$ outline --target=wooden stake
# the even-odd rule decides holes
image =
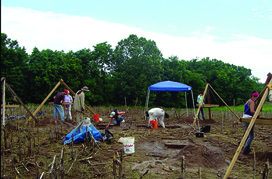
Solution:
[[[35,160],[35,167],[36,175],[36,179],[39,179],[39,170],[37,162],[37,158],[38,157],[34,156]]]
[[[254,148],[253,150],[254,157],[253,162],[253,179],[255,179],[256,171],[256,154]]]
[[[55,131],[56,136],[56,140],[58,140],[58,132],[57,134],[58,126],[57,121],[55,121],[56,126]]]
[[[37,132],[38,144],[37,143],[38,147],[37,145],[38,149],[38,153],[37,151],[38,154],[40,150],[39,147],[39,128],[37,128]]]
[[[125,108],[126,110],[125,117],[127,120],[127,114],[128,112],[126,100],[126,97],[124,97],[125,103]]]
[[[199,167],[199,179],[201,179],[201,167]]]
[[[14,167],[15,170],[18,175],[22,178],[23,178],[20,173],[16,167]]]
[[[72,136],[72,143],[71,148],[72,146],[71,153],[71,157],[73,161],[74,158],[74,146],[73,148],[74,144],[73,139],[73,133]]]
[[[50,126],[50,136],[49,140],[50,138],[50,143],[52,143],[53,133],[52,135],[53,131],[52,133],[52,128]]]
[[[44,173],[43,171],[39,179],[43,179],[42,178],[44,174]]]
[[[12,166],[14,166],[14,162],[13,153],[13,137],[12,133],[10,133],[11,139],[10,152],[11,150],[11,158]]]
[[[55,161],[56,155],[54,155],[52,163],[50,164],[51,166],[51,170],[50,168],[49,174],[52,174],[52,172],[55,166]],[[54,177],[53,175],[52,177]]]
[[[2,176],[5,176],[5,161],[4,152],[2,152],[2,161],[3,165],[2,166],[3,170],[2,168],[3,174]]]
[[[59,169],[60,167],[61,178],[64,179],[65,172],[64,171],[63,162],[64,152],[64,148],[62,148],[60,160]]]
[[[27,167],[22,163],[21,163],[27,172],[29,173],[29,171]]]
[[[181,166],[182,178],[185,179],[185,156],[182,156]]]
[[[113,173],[114,179],[116,179],[116,174],[117,176],[116,171],[116,160],[115,155],[114,153],[113,160]]]
[[[123,169],[122,165],[123,155],[122,157],[123,153],[123,150],[121,150],[120,153],[120,160],[118,161],[119,169],[119,179],[123,178],[122,177],[122,167]]]
[[[32,146],[30,134],[28,132],[28,136],[27,136],[29,143],[28,151],[28,155],[31,156],[32,154]]]
[[[18,149],[19,161],[23,160],[22,159],[22,155],[21,148],[20,136],[18,134],[17,138],[18,136],[18,142],[19,146]]]
[[[7,137],[6,130],[7,129],[3,128],[4,138],[4,152],[7,147]]]
[[[269,159],[267,159],[267,163],[266,161],[265,167],[262,174],[262,179],[269,179]]]
[[[70,167],[66,174],[68,174],[70,171],[73,165],[77,159],[77,156],[79,155],[77,155]]]

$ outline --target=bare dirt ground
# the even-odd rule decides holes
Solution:
[[[95,143],[88,141],[81,143],[63,145],[62,139],[76,126],[76,122],[63,122],[59,119],[54,119],[50,116],[39,116],[37,124],[32,119],[27,126],[24,126],[26,119],[15,120],[8,122],[2,135],[1,140],[1,174],[2,178],[78,178],[119,178],[119,169],[121,169],[121,178],[163,178],[196,178],[223,178],[243,136],[244,130],[242,123],[236,121],[239,120],[229,114],[225,115],[220,112],[213,112],[212,118],[204,121],[199,121],[199,126],[195,128],[192,125],[194,116],[189,114],[187,117],[180,115],[170,115],[170,118],[165,119],[166,128],[162,128],[158,123],[158,129],[151,129],[147,127],[147,121],[143,120],[142,111],[136,111],[126,115],[125,122],[121,122],[121,126],[110,126],[109,130],[115,137],[108,141],[102,141]],[[272,162],[272,129],[271,125],[256,124],[255,129],[255,138],[252,144],[252,148],[255,152],[255,160],[253,155],[244,155],[240,154],[229,177],[232,178],[261,178],[267,161]],[[122,143],[117,141],[122,137],[134,137],[135,141],[134,146],[135,152],[131,154],[121,153],[124,148]],[[99,111],[100,117],[104,120],[101,122],[93,123],[101,133],[105,133],[105,127],[107,124],[109,111]],[[210,132],[204,133],[204,137],[196,137],[196,132],[199,132],[199,128],[206,125],[211,125]],[[113,162],[114,158],[122,162],[122,167],[116,165],[116,176],[113,175],[114,167]],[[185,166],[184,173],[182,173],[182,161]],[[55,163],[52,162],[55,155]]]

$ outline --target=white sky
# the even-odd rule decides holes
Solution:
[[[139,38],[144,37],[148,40],[152,40],[156,42],[159,49],[165,58],[175,55],[184,60],[190,60],[196,57],[201,58],[206,57],[215,58],[224,62],[251,69],[253,76],[260,78],[260,82],[264,83],[268,73],[272,71],[272,1],[262,1],[256,3],[250,0],[246,1],[240,0],[246,4],[246,7],[240,8],[232,5],[237,1],[231,0],[224,4],[220,1],[207,0],[200,1],[192,0],[191,3],[199,2],[196,6],[187,1],[144,1],[138,0],[124,1],[122,0],[97,2],[90,0],[86,2],[81,0],[75,1],[53,1],[27,0],[23,1],[13,0],[3,0],[1,6],[1,32],[6,34],[13,40],[17,40],[20,46],[24,46],[30,55],[35,46],[40,50],[45,49],[71,51],[76,51],[85,48],[93,49],[92,47],[99,43],[107,41],[114,49],[118,42],[123,39],[128,38],[130,34],[136,34]],[[155,5],[150,2],[160,2]],[[177,7],[172,5],[177,2]],[[123,4],[127,2],[133,5]]]

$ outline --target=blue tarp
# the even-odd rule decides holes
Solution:
[[[83,120],[79,125],[68,134],[65,137],[63,141],[65,145],[72,142],[72,133],[73,135],[73,142],[76,143],[83,141],[86,137],[86,127],[88,133],[89,131],[94,138],[96,143],[98,140],[102,139],[102,136],[100,132],[95,128],[93,124],[84,125],[84,124]],[[89,137],[91,137],[90,135]]]
[[[148,89],[148,90],[153,91],[191,91],[192,89],[192,87],[178,82],[168,81],[164,81],[151,85]]]

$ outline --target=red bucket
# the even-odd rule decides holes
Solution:
[[[93,115],[94,119],[94,122],[99,122],[99,114],[95,114]]]
[[[157,120],[153,120],[149,122],[151,123],[152,126],[152,129],[157,129]]]

